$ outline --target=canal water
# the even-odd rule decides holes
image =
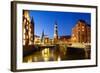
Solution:
[[[41,62],[54,61],[58,61],[71,60],[77,60],[86,59],[90,59],[90,51],[91,50],[87,51],[82,48],[74,48],[68,47],[64,48],[66,47],[62,48],[63,47],[59,48],[42,48],[42,50],[36,51],[31,54],[27,56],[23,57],[23,62]]]

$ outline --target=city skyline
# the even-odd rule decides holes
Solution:
[[[72,28],[77,24],[78,20],[81,20],[79,19],[85,20],[87,24],[91,25],[91,14],[89,13],[83,13],[69,12],[61,12],[47,11],[39,11],[29,10],[29,13],[31,20],[33,16],[34,21],[35,35],[37,35],[41,37],[42,33],[43,30],[44,32],[44,34],[49,36],[49,38],[53,38],[54,36],[54,26],[57,22],[58,28],[58,36],[67,35],[71,35],[72,31]]]

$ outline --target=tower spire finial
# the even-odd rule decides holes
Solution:
[[[55,21],[54,30],[54,43],[57,43],[58,39],[58,30],[57,21]]]

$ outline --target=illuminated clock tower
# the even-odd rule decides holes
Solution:
[[[57,23],[55,23],[54,28],[54,43],[55,45],[58,41],[58,30]]]

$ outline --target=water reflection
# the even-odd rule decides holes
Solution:
[[[28,63],[31,62],[32,62],[32,56],[29,56],[28,59]]]
[[[90,57],[90,53],[88,53],[86,49],[71,48],[62,47],[58,48],[42,48],[42,50],[39,50],[34,52],[30,55],[23,57],[23,62],[41,62],[46,61],[44,62],[51,61],[57,61],[70,60],[86,59],[89,59]]]
[[[59,55],[57,60],[60,61],[61,61],[61,57]]]
[[[42,50],[42,56],[44,60],[45,61],[49,61],[50,55],[50,53],[49,48],[46,48]]]

